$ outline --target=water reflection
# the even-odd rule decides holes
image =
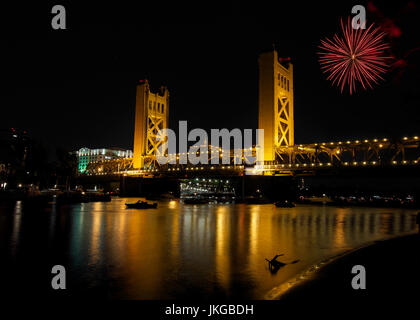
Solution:
[[[158,209],[136,210],[125,210],[126,199],[116,199],[109,203],[89,203],[53,209],[48,212],[26,214],[18,204],[10,214],[0,212],[9,218],[0,220],[0,230],[11,229],[5,245],[13,254],[24,257],[31,251],[37,250],[41,256],[48,256],[51,261],[64,258],[68,269],[69,283],[76,294],[86,291],[91,295],[105,296],[109,298],[144,299],[235,297],[240,298],[262,298],[266,292],[318,261],[373,240],[380,239],[393,235],[409,233],[415,230],[414,211],[399,209],[350,208],[300,206],[287,209],[276,208],[272,205],[183,205],[176,201],[159,203]],[[279,260],[288,262],[299,259],[298,263],[287,265],[274,274],[269,272],[265,258],[271,258],[277,254],[285,254]],[[22,246],[23,239],[46,230],[47,246],[42,236],[33,237]],[[2,257],[7,255],[2,248]]]

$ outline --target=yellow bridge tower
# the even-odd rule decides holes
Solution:
[[[291,63],[282,64],[279,59],[277,51],[273,51],[264,53],[259,56],[259,102],[259,129],[264,129],[264,161],[274,161],[280,148],[288,147],[294,145],[294,125],[293,82],[293,67]]]
[[[136,101],[135,124],[134,141],[133,164],[133,169],[141,169],[152,166],[158,152],[158,147],[165,141],[158,141],[157,139],[158,131],[168,127],[169,103],[169,93],[167,87],[161,87],[160,92],[154,93],[151,92],[149,82],[146,80],[137,86]]]

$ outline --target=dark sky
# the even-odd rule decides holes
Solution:
[[[264,4],[260,1],[246,4],[242,1],[197,1],[190,3],[179,1],[164,2],[139,0],[125,3],[118,1],[107,4],[103,2],[71,4],[62,3],[67,9],[67,30],[52,30],[51,25],[51,8],[56,2],[42,4],[25,4],[20,2],[12,7],[3,7],[2,14],[3,87],[0,128],[16,127],[28,130],[30,135],[52,148],[59,146],[72,150],[82,147],[114,147],[132,148],[134,123],[135,89],[139,80],[147,78],[155,89],[164,84],[170,89],[170,126],[175,129],[179,120],[188,120],[189,128],[257,128],[257,54],[272,48],[273,41],[282,57],[291,57],[294,66],[295,96],[295,143],[301,143],[345,139],[387,137],[420,134],[419,65],[420,53],[412,49],[420,46],[418,34],[420,5],[413,2],[373,2],[376,11],[367,13],[368,22],[386,23],[398,28],[402,34],[389,39],[393,54],[404,62],[398,69],[389,71],[384,82],[369,91],[358,90],[353,96],[332,86],[320,70],[316,52],[321,39],[338,31],[340,17],[350,16],[352,5],[368,3],[357,1],[314,2],[304,1],[278,1]]]

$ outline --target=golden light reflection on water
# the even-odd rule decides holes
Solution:
[[[250,209],[249,238],[249,255],[250,257],[254,257],[258,255],[258,234],[259,230],[260,206],[256,205],[252,205]],[[256,264],[256,259],[250,259],[249,264],[251,269],[254,269],[256,267],[255,262]]]
[[[188,297],[202,298],[234,295],[246,298],[261,298],[271,289],[313,264],[338,253],[373,240],[382,239],[391,235],[408,233],[415,230],[416,225],[413,219],[414,211],[399,209],[349,208],[300,206],[284,210],[271,205],[184,205],[176,201],[160,202],[157,209],[137,210],[126,210],[124,202],[134,200],[117,199],[109,203],[91,203],[72,206],[47,216],[47,229],[56,230],[55,224],[60,227],[60,232],[54,232],[51,241],[61,238],[67,239],[70,246],[68,261],[75,285],[90,287],[111,283],[107,288],[110,298],[137,299],[150,299]],[[16,210],[11,217],[10,247],[18,251],[24,232],[25,219],[28,215]],[[285,254],[278,259],[285,262],[300,260],[295,264],[286,266],[274,274],[269,272],[265,259],[277,254]],[[64,244],[59,244],[64,246],[60,252],[67,252]]]
[[[230,227],[231,229],[230,221],[231,223],[229,212],[225,206],[219,206],[216,210],[216,250],[215,254],[216,266],[217,278],[221,287],[228,290],[230,285],[230,254],[229,250],[230,246]]]
[[[336,246],[342,247],[345,243],[345,210],[341,208],[337,208],[336,221],[336,225],[334,237],[334,241]]]
[[[101,211],[102,203],[98,202],[93,203],[93,220],[92,225],[91,240],[89,258],[89,264],[96,264],[100,258],[101,254],[100,249],[101,243],[104,239],[101,235],[101,231],[103,215]]]

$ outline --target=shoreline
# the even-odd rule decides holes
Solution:
[[[386,270],[391,274],[396,273],[409,278],[406,282],[417,283],[416,289],[420,288],[420,258],[418,253],[420,248],[420,236],[418,232],[411,233],[393,236],[378,240],[371,241],[355,248],[345,251],[319,262],[274,288],[264,295],[264,300],[279,300],[285,302],[309,301],[331,299],[335,301],[343,299],[355,299],[360,302],[370,301],[387,298],[382,294],[392,288],[398,292],[400,280],[390,285],[383,285],[389,282]],[[367,290],[354,290],[351,286],[351,280],[353,276],[350,269],[355,265],[363,265],[366,269]],[[404,292],[408,291],[402,283],[401,288]],[[389,252],[391,260],[387,260]],[[381,285],[382,277],[384,281]]]

